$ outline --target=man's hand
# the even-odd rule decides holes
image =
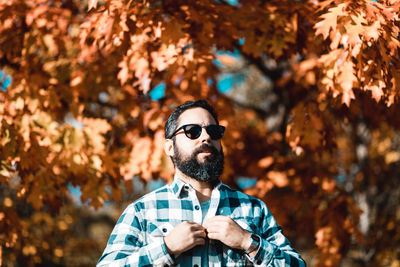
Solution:
[[[251,243],[251,233],[250,233],[239,226],[234,220],[229,217],[225,216],[216,216],[206,220],[204,226],[207,231],[207,237],[210,239],[215,239],[220,241],[226,245],[232,248],[246,250],[250,247]]]
[[[169,253],[177,257],[182,253],[198,245],[205,245],[206,232],[204,227],[194,222],[186,221],[180,224],[173,229],[168,235],[164,237],[164,241]]]

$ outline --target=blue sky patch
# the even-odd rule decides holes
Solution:
[[[161,82],[155,87],[151,90],[149,94],[152,100],[156,101],[164,97],[165,96],[165,92],[166,86],[164,82]]]

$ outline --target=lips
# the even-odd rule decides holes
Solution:
[[[196,154],[205,153],[212,154],[217,153],[217,152],[216,148],[210,146],[204,145],[203,146],[199,148],[196,152]]]

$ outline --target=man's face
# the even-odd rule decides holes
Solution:
[[[200,136],[196,139],[191,139],[186,136],[183,130],[179,131],[175,136],[173,161],[176,167],[185,174],[197,180],[204,182],[215,182],[223,172],[224,158],[220,140],[214,140],[208,135],[207,131],[203,128]],[[202,108],[194,108],[185,111],[180,115],[177,126],[177,129],[183,125],[190,124],[197,124],[203,126],[216,124],[216,122],[210,113],[206,110]]]

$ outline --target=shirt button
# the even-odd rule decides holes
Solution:
[[[187,185],[185,185],[184,188],[185,190],[189,190],[189,186]]]
[[[169,267],[169,265],[168,264],[164,264],[164,267]]]
[[[166,230],[168,229],[164,228],[161,230],[165,233],[168,231]]]
[[[257,265],[261,265],[262,261],[260,260],[259,259],[256,263]]]
[[[200,208],[197,204],[195,207],[196,210],[199,210]]]
[[[199,267],[196,263],[193,267]]]

